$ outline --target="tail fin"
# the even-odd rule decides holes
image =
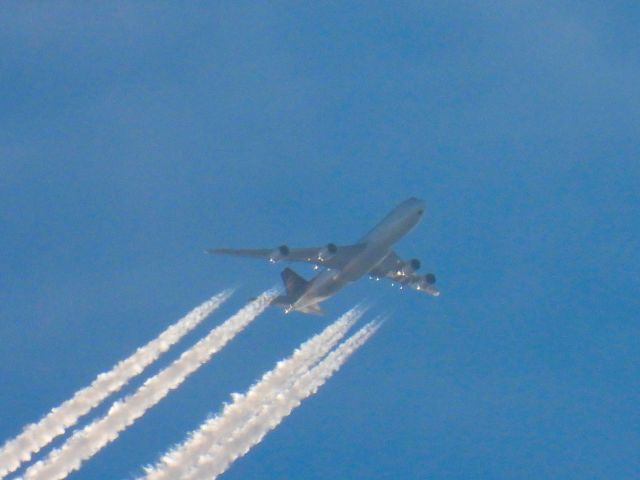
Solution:
[[[295,298],[299,296],[304,290],[308,283],[308,281],[306,280],[290,268],[286,268],[281,272],[281,276],[287,292],[287,296],[291,298]]]

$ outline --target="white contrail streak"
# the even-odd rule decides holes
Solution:
[[[228,469],[235,460],[245,454],[254,446],[259,443],[266,434],[280,424],[282,420],[292,412],[304,399],[313,394],[343,365],[346,360],[376,332],[379,327],[379,323],[371,321],[324,358],[321,362],[298,378],[289,390],[280,393],[271,404],[265,405],[263,409],[233,435],[229,438],[218,438],[216,443],[212,445],[208,453],[199,457],[198,461],[189,472],[180,478],[184,479],[210,479],[215,478]]]
[[[269,305],[273,297],[273,291],[267,291],[213,330],[171,364],[155,376],[150,378],[133,394],[113,404],[106,415],[73,434],[62,447],[51,452],[47,458],[34,464],[25,472],[24,480],[55,480],[64,478],[107,444],[116,439],[121,432],[168,394],[170,390],[177,388],[187,377],[206,362],[230,340],[247,326]]]
[[[205,454],[211,447],[212,443],[232,436],[236,430],[244,426],[259,410],[262,406],[271,402],[284,390],[290,387],[293,382],[327,354],[341,339],[362,314],[363,310],[359,308],[353,308],[321,332],[299,346],[290,357],[277,363],[276,367],[267,373],[244,394],[232,394],[233,402],[225,406],[221,413],[207,421],[197,430],[188,435],[186,441],[165,454],[155,466],[146,469],[146,480],[163,480],[179,478],[187,472],[201,455]]]
[[[110,371],[99,374],[90,385],[76,392],[73,397],[52,410],[41,421],[29,425],[16,437],[6,442],[0,450],[0,479],[16,470],[22,462],[28,461],[34,453],[40,450],[68,428],[76,423],[79,418],[98,405],[111,394],[117,391],[131,379],[135,377],[221,305],[231,294],[231,290],[225,290],[194,309],[184,317],[169,327],[153,340],[136,350],[130,357],[117,363]]]

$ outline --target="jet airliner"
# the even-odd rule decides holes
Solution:
[[[330,243],[322,247],[300,248],[290,248],[285,245],[269,249],[237,249],[223,248],[207,249],[208,253],[264,258],[272,263],[282,261],[305,262],[323,270],[310,280],[305,279],[288,267],[280,273],[287,293],[274,298],[272,304],[283,308],[286,314],[296,310],[304,313],[323,314],[319,304],[333,295],[346,285],[368,274],[372,278],[387,278],[394,282],[437,297],[441,292],[434,286],[436,278],[432,272],[423,276],[415,272],[421,267],[418,259],[403,260],[392,250],[392,246],[412,229],[421,219],[425,210],[424,202],[412,197],[396,207],[377,225],[355,244],[340,246]]]

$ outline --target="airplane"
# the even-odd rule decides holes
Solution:
[[[397,206],[378,224],[355,244],[339,246],[331,242],[322,247],[300,248],[290,248],[286,245],[268,249],[242,249],[218,248],[206,249],[207,253],[263,258],[272,263],[283,261],[310,263],[317,269],[324,269],[309,281],[305,279],[290,268],[286,268],[280,273],[287,293],[274,298],[272,304],[283,308],[286,314],[295,311],[320,315],[322,311],[319,304],[336,293],[346,285],[357,280],[366,275],[376,279],[387,278],[403,287],[406,286],[433,296],[439,296],[440,292],[434,285],[437,277],[431,272],[423,276],[416,273],[420,266],[419,259],[403,260],[392,250],[391,246],[409,232],[421,219],[425,210],[424,201],[412,197]]]

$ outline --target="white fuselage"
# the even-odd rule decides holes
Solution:
[[[401,204],[393,210],[377,225],[359,241],[365,248],[351,259],[340,270],[325,270],[310,280],[307,287],[300,297],[292,304],[290,310],[299,310],[311,305],[316,305],[334,294],[349,283],[357,280],[370,272],[377,266],[382,263],[390,252],[392,245],[409,232],[420,220],[424,211],[424,201],[412,198]]]

